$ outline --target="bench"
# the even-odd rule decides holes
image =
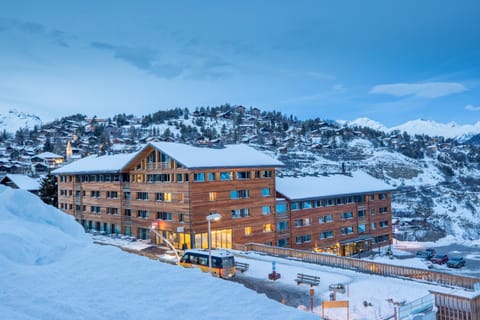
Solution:
[[[249,269],[249,265],[248,263],[236,262],[235,263],[236,270],[240,271],[242,273],[248,270]]]
[[[297,282],[297,285],[301,285],[299,284],[304,283],[311,285],[309,286],[315,286],[319,285],[320,279],[320,277],[318,276],[306,275],[307,274],[298,273],[296,279],[293,280]]]

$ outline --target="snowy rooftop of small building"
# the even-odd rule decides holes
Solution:
[[[249,167],[272,166],[284,166],[283,163],[269,156],[264,153],[244,144],[230,145],[220,148],[197,147],[184,144],[165,142],[151,142],[149,145],[167,154],[188,168],[208,168],[217,167],[221,168],[236,167]]]
[[[81,173],[97,173],[118,172],[133,159],[136,153],[130,153],[126,154],[122,154],[101,156],[95,155],[89,156],[62,167],[51,172],[53,174]]]
[[[51,152],[45,152],[38,154],[32,157],[37,157],[43,159],[61,158],[63,158],[63,156],[61,155],[55,154]]]
[[[19,189],[24,190],[30,191],[35,190],[39,190],[40,188],[40,178],[32,178],[28,176],[20,174],[8,174],[1,179],[0,178],[0,182],[6,180],[4,179],[8,179],[16,185]]]
[[[276,188],[278,192],[290,199],[305,199],[331,196],[355,194],[384,191],[388,191],[395,190],[391,186],[361,171],[356,171],[350,176],[338,174],[336,175],[313,177],[276,177]]]

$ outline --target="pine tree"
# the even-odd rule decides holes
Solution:
[[[57,180],[56,176],[55,176],[50,173],[48,175],[44,177],[41,181],[40,189],[38,194],[42,201],[53,206],[57,207],[58,203],[58,189]]]

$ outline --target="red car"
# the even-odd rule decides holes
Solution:
[[[433,263],[439,264],[443,264],[447,262],[448,262],[449,259],[447,255],[445,254],[438,254],[434,256],[429,260]]]

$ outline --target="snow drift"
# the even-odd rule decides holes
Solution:
[[[0,185],[0,284],[0,313],[4,319],[166,319],[174,318],[193,319],[313,319],[315,315],[279,304],[236,283],[214,278],[196,269],[185,269],[124,252],[114,247],[95,245],[73,218],[50,206],[45,205],[34,195],[27,192],[8,188]]]

